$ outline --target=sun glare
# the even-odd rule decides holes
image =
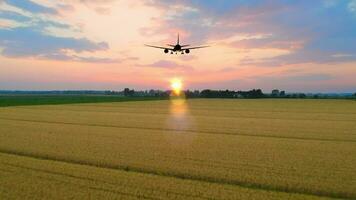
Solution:
[[[171,82],[171,87],[175,95],[180,95],[182,88],[182,81],[180,79],[174,78],[176,79],[172,79]]]

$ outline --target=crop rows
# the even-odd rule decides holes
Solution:
[[[299,199],[316,197],[335,198],[356,198],[356,122],[356,102],[329,100],[319,101],[257,100],[232,101],[228,100],[190,100],[185,103],[175,104],[169,101],[136,102],[48,106],[14,107],[0,109],[0,173],[7,174],[11,173],[14,180],[24,180],[23,174],[36,175],[33,171],[40,168],[38,176],[59,185],[64,188],[73,181],[79,191],[85,190],[102,191],[94,195],[113,194],[105,197],[126,196],[130,198],[165,199],[160,197],[183,199],[193,198],[212,199],[249,199],[263,197],[269,199],[288,197]],[[0,182],[0,188],[5,187],[4,182]],[[69,175],[62,179],[61,173]],[[119,175],[128,177],[118,179]],[[53,172],[49,177],[48,172]]]

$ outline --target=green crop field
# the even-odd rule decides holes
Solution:
[[[196,99],[187,101],[177,100],[77,104],[0,107],[0,199],[243,199],[356,199],[356,101],[348,100],[293,100],[273,99],[247,100]]]
[[[16,106],[33,105],[55,105],[62,104],[85,103],[89,103],[110,102],[117,102],[136,101],[155,100],[166,99],[162,97],[127,97],[111,95],[0,95],[0,107]]]

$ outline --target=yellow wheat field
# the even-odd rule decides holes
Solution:
[[[153,101],[43,106],[29,106],[0,108],[0,199],[153,199],[333,199],[337,198],[356,199],[356,102],[349,100],[214,100],[198,99],[194,100]]]

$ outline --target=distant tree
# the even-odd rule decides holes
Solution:
[[[149,90],[148,94],[151,96],[155,96],[155,92],[156,94],[155,90],[151,89],[152,90]]]
[[[213,90],[207,89],[200,92],[200,97],[207,98],[233,98],[235,97],[237,92],[228,90]]]
[[[198,90],[192,91],[188,90],[184,92],[186,97],[189,98],[196,98],[200,97],[200,92]]]
[[[280,92],[279,96],[284,97],[285,97],[286,94],[285,91],[280,91]]]
[[[254,89],[250,91],[250,98],[260,98],[264,97],[264,95],[261,89]]]
[[[318,99],[320,97],[318,96],[320,95],[317,94],[313,95],[313,97],[314,99]]]
[[[237,94],[238,96],[242,96],[244,98],[263,98],[264,96],[264,95],[261,89],[252,89],[254,90],[246,91],[238,91]]]
[[[200,97],[200,91],[198,90],[196,90],[193,92],[195,97]]]
[[[226,90],[224,91],[219,91],[219,93],[220,97],[225,98],[234,98],[236,93],[235,91]]]
[[[304,93],[300,93],[299,95],[298,93],[298,98],[306,98],[306,95]]]
[[[135,92],[134,90],[130,90],[129,88],[125,88],[123,92],[124,94],[124,96],[134,96]]]
[[[194,98],[194,93],[192,91],[188,90],[186,91],[184,91],[186,97],[189,98]]]
[[[108,90],[103,92],[105,93],[103,94],[108,95],[119,95],[119,92],[115,91],[112,91]]]
[[[204,89],[206,90],[201,91],[200,96],[204,98],[212,98],[212,91],[208,89]]]
[[[128,96],[130,92],[130,89],[129,88],[125,88],[123,92],[124,94],[124,96]]]
[[[273,89],[275,90],[272,90],[271,96],[274,97],[278,97],[280,94],[279,90],[277,89]]]

